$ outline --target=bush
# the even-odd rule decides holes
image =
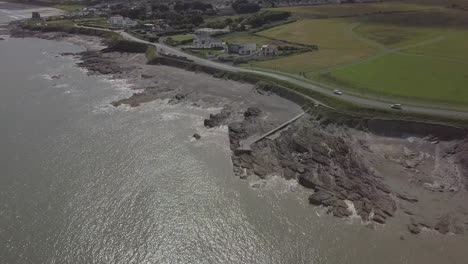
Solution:
[[[255,14],[251,16],[246,19],[245,23],[250,25],[255,28],[260,27],[268,23],[269,23],[277,21],[284,20],[290,17],[290,12],[278,11],[265,11],[257,14]]]
[[[152,46],[150,46],[146,51],[145,55],[149,64],[157,58],[159,57],[156,47]]]

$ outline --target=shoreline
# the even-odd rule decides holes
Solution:
[[[311,190],[309,201],[312,205],[329,207],[328,212],[338,217],[350,217],[355,212],[370,227],[390,221],[395,214],[403,212],[405,216],[408,232],[416,234],[425,229],[436,230],[443,234],[450,233],[462,234],[468,232],[468,208],[457,211],[467,196],[468,186],[466,156],[466,131],[448,127],[404,121],[370,120],[330,115],[320,112],[308,113],[287,129],[281,131],[272,138],[254,144],[251,152],[236,152],[239,143],[253,135],[264,133],[300,112],[300,106],[275,95],[258,89],[253,85],[215,78],[204,73],[197,73],[161,65],[147,65],[144,54],[135,53],[101,52],[101,39],[96,37],[86,37],[64,33],[52,33],[32,32],[30,37],[40,37],[59,41],[86,40],[79,45],[89,45],[88,52],[72,55],[83,60],[77,66],[85,68],[92,74],[112,75],[116,78],[128,80],[138,91],[131,97],[113,103],[114,107],[125,104],[136,107],[143,103],[158,99],[167,99],[172,104],[187,104],[198,107],[223,109],[220,113],[212,115],[205,120],[205,128],[225,125],[229,127],[234,173],[241,178],[258,177],[266,180],[272,175],[279,175],[284,178],[298,181],[300,185]],[[446,206],[447,210],[441,213],[433,210],[433,199],[439,199],[438,206]],[[447,175],[435,175],[431,172],[436,166],[444,168],[439,172]],[[171,80],[162,84],[160,80],[162,75],[170,76]],[[220,85],[221,89],[207,86],[201,88],[200,84]],[[457,201],[450,197],[453,192],[459,194]],[[198,77],[208,80],[198,82]],[[179,82],[177,87],[168,86]],[[441,152],[444,160],[437,157]],[[463,175],[456,175],[461,170]]]

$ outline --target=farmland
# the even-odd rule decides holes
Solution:
[[[465,109],[468,102],[468,45],[468,12],[459,5],[436,0],[417,0],[411,3],[405,2],[391,2],[360,4],[350,4],[279,8],[274,10],[290,11],[297,18],[296,22],[275,27],[253,34],[244,33],[244,39],[253,38],[261,38],[305,45],[317,45],[319,50],[265,61],[250,62],[247,66],[296,74],[325,84],[330,87],[338,88],[368,97],[382,96],[405,101],[426,102]]]
[[[468,90],[466,86],[468,82],[468,65],[443,59],[397,54],[389,54],[371,61],[350,67],[343,68],[332,72],[328,75],[331,81],[338,80],[343,85],[361,94],[371,93],[393,97],[403,97],[418,101],[436,101],[443,103],[468,104]]]
[[[304,6],[288,7],[275,8],[271,10],[286,11],[291,12],[299,17],[306,18],[323,18],[344,17],[359,16],[368,14],[401,12],[416,11],[427,10],[439,8],[439,6],[415,4],[411,3],[394,1],[396,2],[381,2],[371,3],[351,4],[329,5]]]

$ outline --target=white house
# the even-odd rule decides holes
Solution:
[[[115,16],[113,16],[109,18],[109,23],[112,27],[123,28],[128,28],[133,27],[137,25],[137,22],[125,17],[123,17],[119,15]]]
[[[276,46],[268,45],[262,45],[260,49],[260,54],[263,56],[274,56],[278,54],[278,48]]]
[[[203,35],[196,35],[198,34],[194,35],[193,46],[196,48],[206,49],[211,48],[222,48],[223,46],[223,42],[214,38],[209,35],[201,34]]]
[[[208,49],[209,48],[223,48],[223,42],[214,38],[213,35],[216,35],[229,32],[229,30],[223,29],[202,28],[200,29],[195,30],[195,33],[193,42],[193,46],[196,48]]]

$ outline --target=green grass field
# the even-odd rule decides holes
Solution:
[[[254,63],[250,66],[272,69],[275,69],[293,73],[314,71],[326,68],[348,63],[371,56],[377,52],[375,48],[355,38],[352,34],[350,21],[343,19],[305,19],[289,24],[276,27],[257,33],[258,35],[270,38],[306,45],[318,45],[319,50],[302,54],[279,58],[279,59]]]
[[[70,5],[64,4],[60,4],[58,5],[54,5],[53,7],[58,9],[62,9],[63,10],[72,12],[73,11],[78,11],[82,8],[84,7],[82,5],[68,4]]]
[[[437,8],[440,6],[432,5],[425,5],[400,1],[395,1],[391,2],[380,2],[372,3],[350,4],[314,5],[316,6],[303,6],[289,7],[273,8],[270,10],[287,11],[291,12],[297,16],[305,18],[326,18],[337,17],[358,16],[366,14],[394,12],[401,12],[425,10]]]
[[[263,37],[307,45],[318,45],[319,50],[266,61],[250,62],[247,66],[295,74],[305,73],[306,78],[317,80],[341,89],[359,93],[369,97],[382,96],[404,101],[430,102],[436,105],[450,105],[458,108],[468,109],[468,11],[463,11],[459,8],[452,8],[450,3],[460,0],[449,0],[445,2],[438,0],[430,0],[425,3],[421,0],[412,0],[413,3],[391,2],[363,4],[351,4],[279,8],[293,13],[301,19],[293,23],[272,28],[255,34]],[[361,15],[370,13],[373,15]]]
[[[458,31],[447,32],[444,37],[432,43],[426,45],[415,47],[410,48],[403,50],[406,52],[412,53],[452,59],[462,61],[468,63],[468,30],[462,30]]]
[[[280,57],[277,59],[255,62],[251,62],[250,66],[269,69],[282,71],[290,73],[308,72],[317,71],[325,68],[337,66],[347,62],[352,62],[358,59],[366,58],[369,54],[367,50],[349,52],[348,50],[344,50],[322,49],[322,50],[310,52],[284,57]]]
[[[189,41],[194,39],[192,38],[194,38],[192,34],[178,34],[180,35],[176,35],[170,36],[171,39],[175,41]]]
[[[220,36],[217,38],[230,43],[245,43],[254,42],[258,45],[256,46],[267,44],[272,44],[274,41],[270,39],[263,37],[255,35],[249,32],[235,32],[225,35]]]
[[[387,47],[388,48],[400,48],[413,45],[416,45],[422,42],[437,38],[447,33],[446,30],[430,28],[421,28],[409,26],[403,26],[383,24],[379,24],[361,23],[355,30],[356,33],[370,40],[374,41]]]
[[[418,101],[429,101],[447,104],[456,104],[463,105],[468,103],[468,65],[447,60],[428,57],[394,54],[389,54],[368,62],[343,68],[332,72],[328,78],[340,85],[345,85],[355,91],[364,94],[383,95],[387,96],[411,99]]]

